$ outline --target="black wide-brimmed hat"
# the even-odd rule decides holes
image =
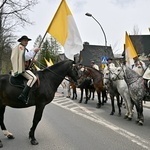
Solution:
[[[23,36],[17,40],[19,41],[17,42],[22,42],[20,41],[25,40],[31,41],[31,39],[24,35],[25,36]]]

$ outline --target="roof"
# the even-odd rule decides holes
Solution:
[[[106,47],[106,46],[93,45],[85,44],[83,45],[83,49],[84,50],[80,51],[79,59],[79,63],[82,63],[83,65],[90,66],[91,62],[91,61],[95,61],[96,64],[100,66],[102,64],[102,60],[105,56],[105,58],[110,58],[108,57],[114,58],[114,53],[113,55],[112,48],[109,46]]]
[[[132,42],[137,53],[138,54],[142,55],[146,55],[150,54],[150,35],[129,35],[130,38]],[[124,56],[124,51],[123,54]]]

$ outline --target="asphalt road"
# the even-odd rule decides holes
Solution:
[[[150,117],[149,109],[144,109],[145,122],[143,126],[139,126],[135,124],[136,112],[132,121],[128,121],[122,118],[124,116],[118,117],[117,110],[114,116],[109,115],[111,108],[109,102],[100,109],[95,109],[96,101],[91,101],[87,104],[79,104],[78,100],[74,101],[68,99],[57,93],[55,98],[51,104],[47,105],[44,111],[43,117],[37,128],[36,133],[36,137],[40,145],[35,146],[31,145],[28,137],[28,133],[31,126],[34,111],[34,107],[29,108],[25,109],[14,109],[7,107],[5,115],[5,120],[8,130],[14,134],[15,138],[14,140],[9,140],[1,134],[0,139],[2,140],[4,147],[1,149],[8,150],[46,150],[101,150],[125,150],[129,149],[134,150],[141,150],[150,149],[149,139],[150,121]],[[124,109],[122,109],[122,114],[124,113]]]

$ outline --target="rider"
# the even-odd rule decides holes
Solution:
[[[115,65],[112,61],[114,60],[112,58],[108,58],[107,61],[107,66],[106,64],[104,70],[109,70],[107,69],[115,68]]]
[[[28,67],[27,69],[25,65],[31,60],[35,54],[39,51],[39,48],[36,48],[30,51],[27,51],[29,50],[25,47],[28,45],[28,41],[30,41],[32,40],[25,35],[18,39],[18,42],[20,42],[16,47],[12,49],[11,57],[12,67],[12,76],[17,77],[19,75],[21,75],[27,79],[27,84],[18,98],[21,101],[26,104],[28,103],[28,94],[31,88],[34,84],[36,82],[37,78],[29,69]]]
[[[144,73],[143,76],[144,79],[146,84],[144,85],[146,85],[147,93],[149,96],[150,94],[150,64],[149,63],[147,68]],[[150,61],[150,53],[147,57],[149,61],[150,62]]]
[[[97,64],[96,65],[94,61],[91,61],[91,67],[97,70],[99,70],[99,66]]]
[[[146,65],[145,64],[142,60],[140,60],[138,56],[133,58],[134,60],[134,64],[132,66],[133,71],[135,67],[137,67],[141,66],[144,71],[146,69]]]

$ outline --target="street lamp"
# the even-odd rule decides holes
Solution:
[[[99,25],[104,35],[105,41],[105,46],[107,46],[107,42],[106,35],[103,28],[99,22],[97,21],[95,17],[93,17],[93,15],[89,13],[84,14],[89,17],[92,17]]]

